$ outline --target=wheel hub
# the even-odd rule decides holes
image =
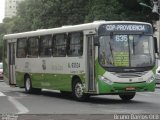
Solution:
[[[83,95],[83,89],[82,84],[78,83],[77,83],[75,87],[75,93],[78,98],[82,97]]]
[[[26,88],[28,92],[30,89],[30,81],[27,77],[26,82]]]

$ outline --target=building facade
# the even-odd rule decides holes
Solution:
[[[17,7],[20,2],[25,1],[23,0],[5,0],[5,17],[9,17],[10,18],[16,15],[17,13]]]

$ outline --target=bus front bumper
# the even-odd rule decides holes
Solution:
[[[155,89],[155,80],[150,83],[145,82],[137,83],[114,83],[111,85],[108,84],[103,81],[100,81],[98,82],[99,86],[99,94],[112,94],[128,92],[146,92],[146,91],[150,92],[148,91],[153,92]]]

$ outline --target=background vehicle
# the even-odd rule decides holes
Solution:
[[[33,31],[21,33],[6,35],[4,37],[4,56],[5,72],[4,70],[5,81],[10,84],[16,84],[21,87],[25,87],[25,91],[28,93],[36,92],[40,92],[42,88],[60,90],[62,93],[67,92],[72,92],[73,96],[78,100],[83,100],[90,95],[108,94],[119,95],[122,100],[130,100],[135,96],[136,92],[150,91],[154,91],[155,87],[155,78],[152,70],[155,65],[153,30],[151,24],[142,22],[116,21],[107,22],[105,21],[96,22],[78,25],[42,30]]]
[[[0,62],[0,79],[3,79],[3,64],[4,63]]]
[[[156,84],[160,84],[160,65],[156,70],[156,75],[155,76],[156,80]]]

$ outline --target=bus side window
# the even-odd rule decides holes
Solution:
[[[25,58],[27,54],[27,48],[26,50],[27,46],[27,38],[21,38],[17,40],[17,58]]]
[[[50,57],[52,54],[52,35],[44,35],[46,36],[41,36],[40,39],[40,43],[39,41],[40,47],[39,51],[40,53],[39,52],[40,57]]]
[[[82,56],[83,52],[83,33],[81,32],[72,32],[74,33],[69,33],[68,37],[69,35],[69,43],[68,48],[69,46],[68,52],[68,56],[74,57],[78,56]]]
[[[38,57],[38,42],[39,38],[37,37],[32,37],[28,39],[28,57]]]
[[[58,57],[62,57],[66,56],[66,49],[67,39],[67,35],[65,34],[58,34],[54,36],[53,43],[53,56]]]

